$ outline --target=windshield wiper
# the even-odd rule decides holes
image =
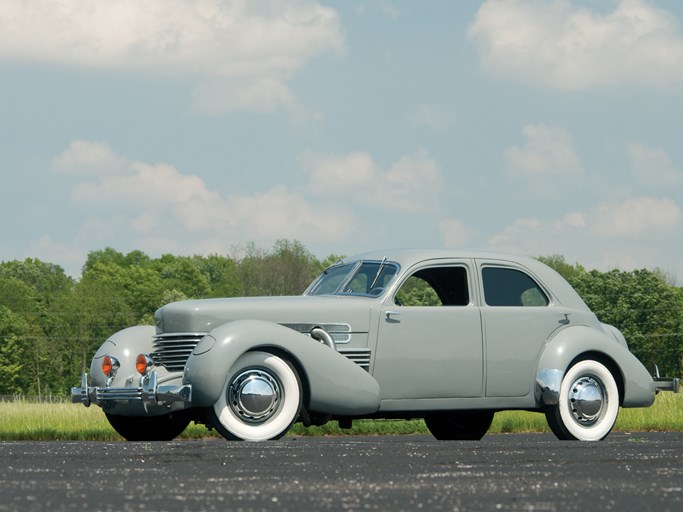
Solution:
[[[372,283],[369,288],[369,290],[372,290],[377,282],[385,265],[387,260],[387,256],[384,256],[380,264],[376,275],[372,282]]]

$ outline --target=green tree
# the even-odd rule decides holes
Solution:
[[[114,263],[106,263],[96,262],[82,277],[81,282],[82,286],[98,286],[103,290],[116,291],[139,320],[152,313],[162,305],[162,296],[164,288],[160,274],[152,268],[136,265],[124,266]]]
[[[570,284],[580,276],[586,272],[585,268],[578,263],[572,264],[567,263],[564,256],[555,254],[550,256],[540,256],[535,258],[538,260],[552,268],[565,278]]]
[[[615,270],[604,273],[596,271],[586,272],[574,279],[573,285],[584,300],[603,322],[615,325],[625,336],[631,350],[643,363],[651,371],[656,363],[663,374],[670,376],[680,376],[682,368],[683,346],[683,306],[682,295],[678,289],[669,285],[660,273],[643,269],[630,272]]]
[[[30,341],[30,326],[23,317],[13,312],[5,306],[0,306],[0,394],[12,394],[23,393],[31,387],[31,378],[33,374],[32,359],[29,353]]]
[[[61,267],[35,259],[27,259],[23,261],[13,261],[0,264],[0,291],[3,297],[0,301],[11,311],[13,320],[21,319],[20,325],[26,326],[27,331],[9,338],[7,342],[12,344],[11,353],[22,353],[24,379],[23,392],[41,394],[52,391],[55,384],[58,388],[65,364],[63,346],[63,341],[57,334],[62,320],[58,312],[61,303],[73,293],[74,281],[66,275]]]
[[[213,297],[232,297],[240,295],[242,289],[238,272],[238,264],[230,257],[214,254],[206,257],[194,255],[192,259],[193,263],[204,276],[209,286],[210,290],[208,296]]]
[[[240,256],[234,258],[238,261],[238,275],[241,282],[242,294],[246,296],[291,295],[300,295],[319,272],[320,264],[310,252],[298,241],[278,240],[271,251],[260,250],[253,244],[249,244],[239,249]]]
[[[174,290],[190,298],[199,298],[206,297],[211,293],[211,288],[207,279],[193,259],[188,257],[178,257],[167,254],[158,259],[153,261],[152,267],[158,272],[164,290],[169,291]]]

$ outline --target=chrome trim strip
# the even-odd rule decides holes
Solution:
[[[319,323],[297,322],[295,323],[279,323],[283,326],[304,334],[309,334],[311,330],[317,327],[321,328],[328,333],[336,344],[348,344],[351,340],[351,325],[344,323]]]

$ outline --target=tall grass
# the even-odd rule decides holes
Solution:
[[[100,408],[95,406],[87,407],[69,403],[38,403],[21,400],[10,402],[0,401],[0,440],[89,440],[108,441],[121,440],[120,436],[112,429]],[[683,394],[661,393],[652,407],[637,409],[622,409],[614,431],[683,431]],[[322,426],[306,428],[298,424],[291,429],[290,436],[377,435],[429,434],[422,420],[364,420],[354,422],[351,430],[340,429],[335,421]],[[490,433],[527,432],[545,432],[549,430],[543,414],[521,411],[505,411],[496,414]],[[180,437],[185,438],[198,438],[217,435],[201,425],[190,425]]]

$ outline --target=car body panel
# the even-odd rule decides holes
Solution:
[[[230,321],[249,319],[255,319],[282,324],[330,324],[341,323],[349,325],[351,333],[367,333],[369,329],[369,319],[368,310],[373,302],[368,299],[350,296],[319,296],[315,297],[299,296],[281,297],[268,297],[228,298],[194,300],[171,303],[160,308],[156,315],[158,333],[187,332],[197,332],[206,333]]]
[[[579,358],[588,354],[613,363],[618,370],[624,386],[622,401],[622,407],[648,407],[654,402],[655,394],[655,385],[653,379],[637,358],[621,344],[615,341],[611,335],[589,327],[579,325],[564,330],[549,342],[543,351],[537,366],[538,371],[554,369],[563,374],[572,362]]]
[[[368,373],[339,353],[293,330],[273,323],[256,320],[239,320],[221,325],[204,337],[188,360],[184,371],[184,383],[193,385],[194,405],[207,407],[215,403],[224,388],[228,370],[240,356],[249,351],[256,350],[286,354],[291,362],[295,363],[302,373],[301,378],[305,379],[310,393],[308,407],[317,412],[345,415],[369,415],[379,410],[379,385]]]

